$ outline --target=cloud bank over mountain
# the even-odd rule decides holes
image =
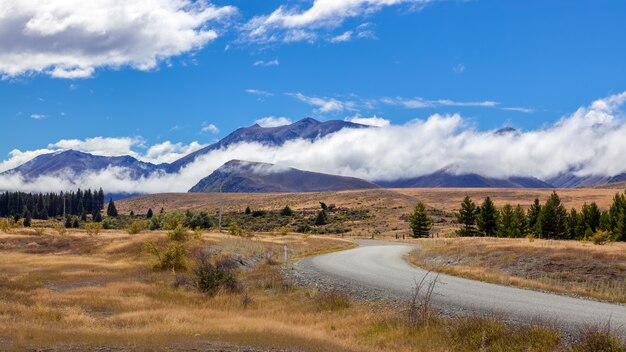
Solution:
[[[624,92],[594,102],[544,129],[506,133],[476,130],[458,114],[448,115],[435,114],[424,120],[414,120],[402,125],[384,125],[374,128],[348,129],[311,141],[298,139],[289,141],[279,147],[245,142],[209,152],[183,168],[178,173],[168,174],[161,171],[136,180],[130,180],[126,169],[110,168],[101,172],[78,175],[60,174],[27,181],[16,175],[0,176],[0,189],[20,189],[30,191],[50,191],[76,188],[103,187],[107,192],[126,193],[184,192],[223,164],[234,159],[264,162],[306,170],[373,180],[390,180],[420,176],[444,169],[454,174],[475,173],[490,177],[532,176],[544,179],[566,172],[574,172],[577,176],[600,175],[615,175],[626,171],[626,122],[621,109],[626,99]],[[1,165],[15,164],[14,158],[23,159],[54,148],[66,146],[87,148],[92,152],[104,144],[95,139],[89,143],[58,142],[41,151],[13,151],[12,158]],[[160,152],[137,154],[141,160],[171,160],[170,153],[180,154],[191,146],[170,147],[164,142]],[[155,146],[143,147],[147,150],[154,150]]]

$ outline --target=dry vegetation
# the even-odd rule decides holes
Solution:
[[[280,275],[282,246],[287,241],[291,257],[344,248],[351,244],[339,239],[310,236],[257,236],[253,238],[239,238],[208,232],[188,243],[192,252],[207,248],[233,258],[241,264],[237,272],[242,285],[236,292],[222,291],[211,297],[178,283],[180,273],[152,270],[153,258],[143,250],[146,241],[165,241],[166,233],[158,232],[130,235],[121,232],[107,231],[91,237],[78,230],[63,236],[50,232],[37,236],[33,230],[21,230],[8,234],[0,234],[0,340],[3,349],[14,350],[46,348],[80,350],[150,350],[157,349],[192,350],[238,350],[241,345],[261,350],[276,349],[323,351],[434,351],[467,350],[502,351],[518,350],[551,351],[567,347],[554,330],[538,326],[512,328],[492,318],[442,318],[429,313],[417,324],[407,324],[405,311],[384,303],[356,303],[340,292],[318,292],[313,289],[293,287]],[[591,342],[605,344],[611,342],[603,334]]]
[[[611,243],[600,247],[590,242],[517,239],[480,238],[421,239],[419,249],[412,253],[411,260],[415,265],[454,275],[496,283],[590,297],[615,302],[626,303],[626,243]]]

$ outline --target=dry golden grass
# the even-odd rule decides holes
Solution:
[[[202,349],[217,342],[252,346],[262,349],[274,348],[310,351],[420,351],[481,350],[489,351],[527,350],[530,343],[536,344],[529,350],[552,351],[560,344],[560,336],[552,330],[536,327],[516,330],[494,320],[473,318],[438,319],[427,326],[408,326],[403,323],[402,313],[382,302],[365,304],[351,301],[345,296],[327,296],[313,289],[291,287],[281,276],[278,264],[283,243],[287,242],[293,256],[342,248],[351,244],[340,239],[312,236],[257,236],[252,239],[234,238],[220,233],[207,233],[189,243],[191,251],[210,246],[243,258],[266,257],[274,260],[264,260],[240,273],[247,299],[244,305],[240,294],[221,293],[212,298],[182,287],[174,288],[174,273],[151,270],[151,257],[141,249],[146,241],[163,241],[166,233],[156,232],[131,235],[121,231],[104,231],[98,236],[88,237],[82,232],[72,232],[62,237],[49,231],[45,235],[35,236],[28,231],[0,235],[0,340],[3,350],[18,350],[44,348],[90,350],[96,347],[148,350],[168,348],[178,350],[193,350]]]
[[[590,242],[544,240],[511,239],[485,238],[420,239],[421,248],[411,255],[411,261],[418,266],[450,274],[496,283],[590,297],[609,301],[626,303],[626,243],[612,243],[601,246],[595,245]]]

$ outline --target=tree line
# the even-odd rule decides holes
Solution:
[[[18,218],[30,216],[36,219],[40,219],[45,220],[52,217],[58,217],[64,215],[62,214],[80,216],[86,214],[92,214],[99,213],[104,207],[104,194],[102,189],[94,190],[89,189],[84,191],[79,189],[75,192],[45,193],[5,192],[0,194],[0,217],[14,217]]]
[[[482,236],[518,238],[532,236],[548,239],[579,240],[587,240],[599,235],[605,240],[626,241],[626,193],[614,195],[612,204],[608,210],[602,211],[595,202],[583,205],[581,209],[572,208],[568,211],[563,204],[558,194],[554,191],[545,203],[541,203],[537,198],[526,211],[520,205],[514,206],[506,204],[499,210],[488,196],[479,206],[468,195],[461,203],[460,211],[454,215],[461,226],[457,233],[462,236]],[[429,237],[432,221],[427,212],[424,204],[420,201],[414,209],[409,221],[413,237]]]
[[[584,204],[580,210],[573,208],[569,212],[563,204],[558,194],[554,191],[543,205],[537,198],[526,212],[519,204],[515,207],[509,204],[498,210],[489,196],[485,199],[479,207],[470,197],[466,197],[461,204],[461,209],[456,215],[457,219],[462,226],[458,233],[463,236],[524,237],[530,235],[547,239],[582,240],[589,239],[601,230],[607,234],[609,239],[626,241],[626,194],[616,194],[609,210],[602,211],[595,202],[588,204]]]

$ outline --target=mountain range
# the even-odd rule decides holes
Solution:
[[[413,178],[372,182],[353,178],[323,174],[289,168],[284,168],[283,172],[265,174],[261,175],[252,171],[263,169],[279,169],[275,165],[234,160],[227,163],[203,179],[189,191],[194,192],[207,192],[218,191],[217,184],[227,185],[226,192],[297,192],[381,187],[396,188],[469,187],[483,188],[487,187],[510,188],[571,188],[626,181],[626,173],[610,177],[598,176],[580,177],[571,172],[545,180],[530,177],[492,178],[477,174],[461,174],[448,170],[434,170],[433,173]],[[128,172],[128,177],[135,179],[147,176],[156,172],[175,173],[193,162],[199,157],[219,149],[242,143],[256,143],[273,146],[279,146],[294,139],[315,140],[347,128],[377,128],[339,120],[321,122],[311,118],[306,118],[292,124],[278,127],[262,127],[257,124],[236,130],[218,142],[187,155],[169,164],[155,164],[144,162],[130,156],[99,156],[72,150],[62,151],[38,156],[14,169],[7,171],[1,174],[20,174],[28,180],[47,175],[78,174],[101,171],[110,168],[121,168]],[[516,133],[515,129],[505,129],[494,133]]]
[[[193,192],[259,193],[316,192],[379,188],[376,184],[360,179],[299,170],[292,168],[278,166],[273,164],[236,160],[232,160],[220,167],[188,191]]]

